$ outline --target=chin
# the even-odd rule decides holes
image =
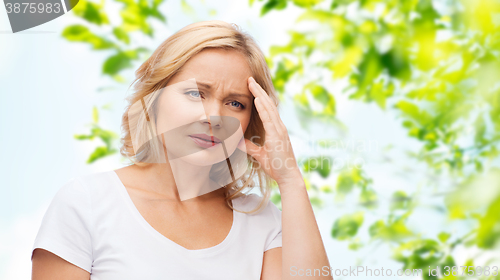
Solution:
[[[209,149],[203,149],[197,152],[181,157],[177,158],[177,160],[181,160],[195,166],[211,166],[226,160],[226,157],[223,150],[222,146],[218,146],[220,147],[216,147]]]

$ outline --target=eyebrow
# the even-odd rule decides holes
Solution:
[[[250,100],[252,100],[253,99],[251,95],[239,93],[231,93],[227,96],[234,96],[246,98]],[[202,87],[208,89],[212,89],[212,86],[209,84],[202,82],[195,81],[197,82],[198,87]]]
[[[238,97],[247,98],[250,102],[253,98],[254,97],[246,94],[235,93],[231,93],[227,96]]]

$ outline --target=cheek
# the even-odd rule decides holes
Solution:
[[[249,113],[242,116],[239,119],[243,132],[244,134],[250,123],[251,115],[251,113]]]
[[[165,95],[160,98],[157,108],[157,130],[159,134],[163,133],[182,126],[190,124],[199,120],[204,114],[204,109],[201,102],[194,102],[189,100],[180,94],[174,94]]]

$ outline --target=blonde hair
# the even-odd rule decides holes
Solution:
[[[131,134],[130,127],[142,127],[142,131],[147,133],[147,121],[153,122],[155,118],[151,118],[141,110],[134,108],[135,103],[150,108],[154,107],[158,94],[167,84],[170,79],[181,70],[182,66],[192,57],[205,49],[214,48],[238,51],[245,55],[254,78],[269,95],[276,105],[279,101],[271,79],[270,70],[266,62],[264,54],[251,36],[241,30],[240,26],[222,21],[215,20],[193,23],[183,28],[165,40],[143,64],[135,71],[134,92],[126,98],[128,104],[122,118],[121,128],[122,132],[120,153],[138,166],[146,166],[158,159],[148,158],[154,156],[154,151],[158,148],[154,141],[144,141],[140,151],[136,151]],[[262,210],[265,203],[270,196],[271,180],[251,156],[246,155],[250,163],[244,175],[235,181],[224,186],[227,205],[235,210],[230,203],[231,200],[244,195],[244,191],[251,191],[257,183],[263,196],[262,200],[254,210],[244,213],[252,213]],[[265,131],[254,105],[252,110],[249,124],[243,136],[261,147],[265,141]]]

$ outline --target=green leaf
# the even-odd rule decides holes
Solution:
[[[495,200],[490,204],[486,213],[479,221],[479,226],[477,234],[477,243],[478,247],[486,249],[492,249],[495,245],[499,243],[500,239],[500,196],[498,196],[496,200]]]
[[[340,195],[344,195],[352,191],[354,187],[359,187],[363,189],[366,189],[368,185],[373,181],[366,177],[364,173],[360,169],[356,168],[352,168],[349,170],[344,170],[338,175],[336,189]]]
[[[405,100],[401,100],[394,106],[399,109],[405,114],[416,122],[424,126],[432,122],[432,117],[426,112],[422,109],[422,110],[415,104],[411,102]]]
[[[402,100],[403,101],[399,101],[396,106],[398,108],[405,113],[413,118],[418,120],[420,114],[418,106],[410,102]]]
[[[409,207],[411,199],[404,191],[395,191],[392,196],[390,209],[393,210],[407,210]]]
[[[66,27],[63,31],[61,35],[69,41],[89,43],[92,46],[94,50],[99,50],[108,49],[116,47],[115,44],[105,39],[94,34],[86,27],[82,25],[76,24],[78,25],[73,25]]]
[[[451,269],[454,266],[456,266],[456,263],[454,259],[451,255],[447,255],[442,261],[440,265],[440,267],[444,268],[445,266],[449,266]],[[447,276],[446,279],[449,279]]]
[[[166,0],[153,0],[153,7],[156,8]]]
[[[181,8],[184,13],[188,15],[195,15],[196,13],[192,6],[185,0],[181,0]]]
[[[438,238],[441,242],[445,243],[449,238],[451,236],[450,234],[445,232],[442,232],[438,234]]]
[[[127,33],[123,28],[119,27],[115,27],[113,30],[113,33],[117,39],[127,44],[131,43],[130,42],[130,38]]]
[[[327,185],[323,186],[320,188],[320,192],[321,191],[325,193],[332,193],[333,191],[331,187]]]
[[[339,54],[339,58],[327,64],[327,66],[333,73],[333,79],[342,78],[352,73],[353,67],[357,65],[362,58],[363,53],[361,47],[353,45],[344,49],[342,54]]]
[[[363,245],[360,241],[359,238],[356,238],[356,239],[350,242],[348,246],[349,249],[355,251],[363,247]]]
[[[108,103],[106,104],[101,106],[102,109],[107,110],[112,110],[113,105],[111,104],[113,103]]]
[[[350,193],[355,185],[355,184],[352,178],[349,173],[343,172],[339,175],[339,176],[337,180],[336,190],[340,193],[345,194]]]
[[[109,155],[111,155],[117,152],[117,150],[109,150],[108,147],[104,146],[100,146],[102,147],[97,147],[87,160],[87,164],[90,164],[96,161]]]
[[[103,67],[103,74],[107,74],[112,76],[117,74],[121,71],[125,69],[129,68],[133,66],[132,61],[138,58],[139,54],[147,49],[139,48],[134,50],[124,51],[120,52],[110,57],[104,62]]]
[[[309,8],[318,4],[324,1],[322,0],[292,0],[293,3],[297,6],[303,8]]]
[[[374,101],[378,104],[380,108],[385,109],[386,107],[386,100],[393,95],[394,91],[394,86],[391,82],[387,87],[382,81],[380,82],[374,82],[372,85],[368,95],[367,101]]]
[[[480,210],[483,214],[487,209],[487,207],[493,207],[495,199],[500,196],[500,189],[499,185],[500,179],[500,168],[491,168],[487,173],[481,174],[475,174],[469,177],[457,186],[455,190],[445,197],[445,204],[449,213],[449,217],[453,219],[463,219],[470,218],[472,213],[476,213]],[[481,191],[481,195],[477,195],[479,189]],[[488,236],[486,229],[484,237]]]
[[[326,105],[333,99],[334,99],[332,95],[322,86],[313,82],[311,82],[305,86],[305,89],[309,90],[315,99],[321,103],[325,105]]]
[[[269,50],[270,56],[273,57],[280,54],[292,53],[293,51],[293,46],[290,44],[282,46],[271,46]]]
[[[269,0],[261,9],[260,17],[261,16],[263,16],[272,10],[281,10],[287,7],[287,1],[285,0]]]
[[[96,106],[94,106],[93,109],[92,118],[93,116],[93,121],[94,123],[98,123],[99,119],[99,114],[98,110]]]
[[[373,190],[367,189],[363,189],[360,195],[360,203],[364,206],[371,209],[376,207],[377,205],[377,195],[375,191]]]
[[[113,79],[114,80],[119,83],[123,83],[127,81],[126,80],[123,76],[116,74],[111,76]]]
[[[407,80],[411,77],[411,73],[410,64],[404,55],[398,47],[387,52],[380,57],[382,65],[387,69],[390,76],[403,80]]]
[[[351,214],[345,215],[335,221],[331,233],[332,237],[339,240],[344,240],[352,237],[356,235],[360,226],[362,225],[364,217],[363,216],[363,212],[359,212]]]
[[[154,17],[159,19],[163,22],[165,22],[165,17],[158,11],[157,6],[160,2],[155,2],[152,7],[148,5],[149,1],[143,1],[141,0],[136,3],[136,2],[129,0],[116,0],[125,4],[125,7],[119,12],[123,20],[122,28],[127,32],[131,32],[139,30],[143,33],[151,37],[153,36],[154,31],[149,22],[148,21],[148,17]]]
[[[380,239],[393,242],[412,236],[413,234],[406,226],[402,219],[398,219],[398,220],[391,222],[387,225],[384,221],[380,220],[371,225],[369,229],[370,236],[375,239]]]
[[[84,19],[91,23],[98,25],[109,24],[108,18],[104,10],[104,6],[96,3],[85,0],[79,0],[78,4],[71,10],[75,15]]]
[[[288,82],[293,75],[302,71],[302,65],[300,62],[296,64],[293,62],[287,59],[283,59],[283,60],[278,62],[275,73],[273,79],[273,83],[275,87],[275,88],[278,92],[283,93],[285,84]]]
[[[326,178],[328,177],[331,171],[331,166],[332,158],[328,157],[324,157],[322,156],[320,157],[311,157],[306,160],[303,165],[303,170],[306,172],[316,171],[321,177]]]
[[[107,147],[111,150],[112,142],[113,140],[118,138],[118,136],[113,131],[109,130],[104,130],[98,127],[96,127],[92,129],[92,134],[99,138],[105,143]]]
[[[441,264],[445,263],[449,263],[450,259],[444,259],[446,262],[442,262],[445,255],[439,243],[431,239],[415,239],[402,244],[396,249],[394,258],[399,261],[404,263],[403,269],[426,269],[422,276],[429,276],[428,267],[438,265],[442,268]],[[437,279],[436,277],[432,278],[427,277],[423,279]]]
[[[95,136],[91,134],[92,135],[76,134],[74,136],[75,139],[80,140],[90,140],[94,139]]]
[[[371,47],[366,53],[363,58],[359,66],[358,65],[359,72],[352,75],[352,77],[356,82],[357,88],[358,86],[358,91],[350,96],[352,98],[359,99],[363,97],[367,92],[368,88],[378,76],[379,76],[383,69],[381,62],[381,58],[375,47]]]
[[[103,72],[104,74],[113,75],[117,74],[119,72],[124,69],[132,67],[132,59],[128,56],[123,53],[119,53],[110,57],[104,62],[103,67]]]
[[[296,21],[296,22],[307,21],[314,21],[322,23],[328,24],[332,27],[334,27],[338,28],[342,27],[346,24],[346,20],[342,17],[337,14],[319,9],[306,9],[306,11],[299,16]]]

